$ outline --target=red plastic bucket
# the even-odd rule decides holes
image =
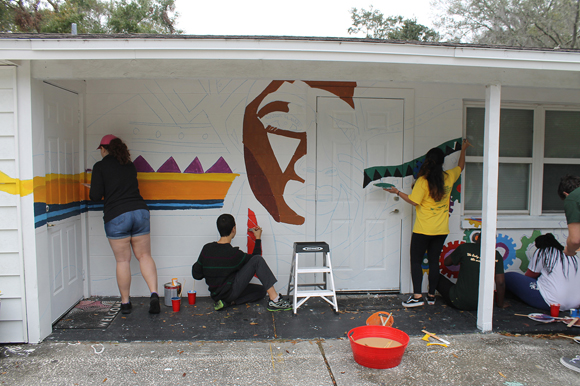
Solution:
[[[354,359],[360,365],[371,368],[382,369],[395,367],[399,365],[410,339],[406,333],[393,327],[369,325],[371,326],[362,326],[354,328],[348,332],[348,335],[353,353]],[[390,339],[401,343],[401,346],[384,348],[372,347],[357,343],[356,341],[363,338],[371,338],[373,337]]]

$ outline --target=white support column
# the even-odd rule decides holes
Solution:
[[[498,186],[499,152],[500,118],[501,96],[501,85],[487,85],[486,90],[484,140],[483,194],[482,221],[482,242],[478,309],[477,316],[477,327],[484,332],[492,331],[492,323],[494,299],[495,254]]]

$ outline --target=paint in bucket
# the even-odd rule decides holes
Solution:
[[[164,285],[164,302],[165,306],[172,307],[172,303],[171,298],[181,296],[181,283],[178,282],[177,279],[172,279],[172,282],[169,282]]]

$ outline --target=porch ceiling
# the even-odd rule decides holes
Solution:
[[[33,77],[41,79],[109,79],[134,78],[225,78],[382,81],[405,82],[435,82],[461,84],[501,84],[505,86],[580,88],[580,50],[555,50],[509,47],[464,45],[439,43],[435,44],[362,39],[271,37],[137,36],[67,35],[34,35],[0,34],[0,61],[31,61]]]
[[[376,63],[345,61],[319,61],[246,59],[242,60],[226,59],[132,59],[98,60],[32,60],[32,77],[39,79],[71,79],[75,80],[102,79],[119,79],[210,78],[286,79],[403,82],[418,82],[462,84],[500,84],[504,86],[561,88],[572,89],[580,89],[580,71],[528,68],[507,68],[425,63]]]

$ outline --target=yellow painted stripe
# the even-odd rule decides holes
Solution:
[[[33,192],[33,180],[21,180],[11,177],[0,171],[0,190],[10,194],[16,195],[25,196]]]

